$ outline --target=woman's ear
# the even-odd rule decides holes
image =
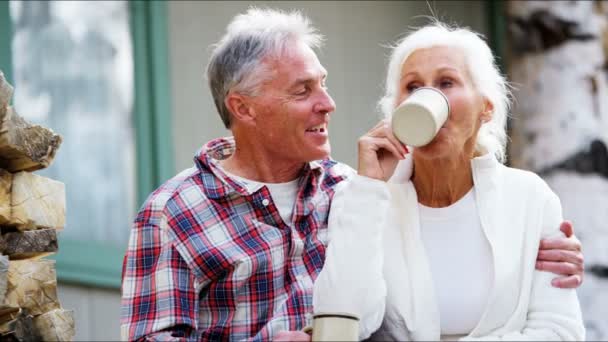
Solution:
[[[484,108],[481,114],[480,119],[483,123],[488,122],[492,119],[494,111],[494,106],[492,102],[486,98],[484,98]]]
[[[226,106],[232,115],[235,120],[246,123],[251,123],[255,121],[256,114],[250,104],[250,99],[246,96],[236,93],[230,92],[226,97],[224,101]]]

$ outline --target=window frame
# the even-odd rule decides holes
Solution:
[[[166,1],[138,1],[129,1],[129,17],[133,48],[134,70],[134,105],[132,118],[135,136],[136,161],[136,192],[138,209],[151,191],[173,175],[174,171],[173,141],[171,131],[171,89],[169,81],[168,30],[168,10]],[[49,258],[56,260],[57,279],[62,282],[106,288],[120,288],[123,257],[127,247],[99,241],[87,241],[62,238],[59,233],[59,252]],[[12,30],[9,1],[0,1],[0,66],[9,82],[14,85],[12,74]],[[130,229],[131,222],[123,229]]]

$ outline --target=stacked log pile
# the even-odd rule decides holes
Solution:
[[[50,129],[29,123],[18,115],[10,105],[13,89],[0,70],[0,233],[0,336],[0,340],[19,341],[65,341],[72,340],[74,336],[74,319],[72,311],[62,309],[57,296],[57,283],[54,261],[42,258],[58,251],[57,231],[63,229],[65,222],[65,189],[63,183],[37,175],[31,172],[48,167],[61,143],[62,139]]]

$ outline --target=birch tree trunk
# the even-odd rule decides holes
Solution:
[[[510,156],[511,166],[531,170],[541,175],[561,199],[565,218],[573,221],[576,233],[583,245],[586,270],[583,286],[578,290],[589,340],[608,340],[608,152],[606,147],[608,142],[608,28],[608,1],[513,1],[508,1],[507,10],[509,26],[509,77],[514,86],[515,105],[512,111]]]

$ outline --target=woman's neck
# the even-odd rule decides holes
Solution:
[[[427,159],[418,155],[414,152],[414,173],[412,178],[417,194],[419,203],[429,207],[446,207],[456,202],[470,191],[473,186],[472,170],[470,161],[472,157],[467,153],[462,153],[449,158],[439,159]]]

